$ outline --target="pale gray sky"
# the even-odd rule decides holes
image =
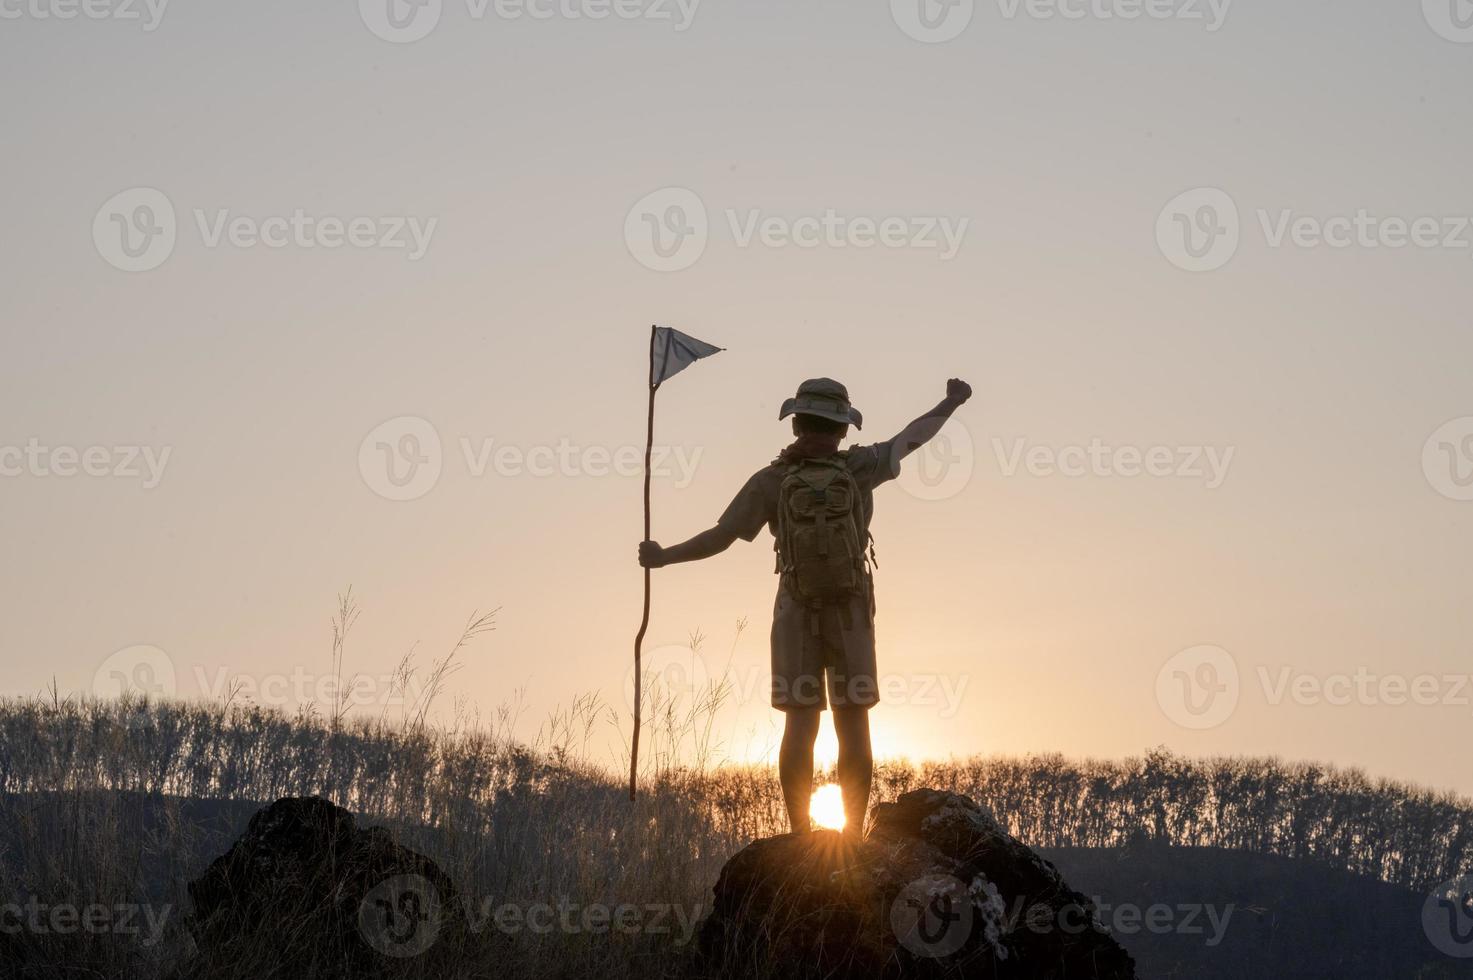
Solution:
[[[640,482],[627,457],[642,445],[647,327],[658,320],[729,349],[662,388],[656,438],[674,452],[655,488],[655,536],[668,543],[710,525],[742,482],[786,441],[776,407],[809,374],[845,380],[878,440],[935,402],[952,374],[976,387],[953,444],[878,499],[880,664],[898,694],[874,715],[878,749],[917,757],[992,751],[1122,755],[1163,743],[1183,753],[1279,753],[1473,793],[1462,747],[1473,715],[1473,578],[1473,297],[1468,84],[1473,78],[1473,10],[1462,0],[1210,4],[1200,0],[935,3],[507,2],[181,4],[0,0],[6,220],[0,240],[0,531],[5,691],[109,689],[119,664],[170,670],[183,697],[239,675],[289,706],[294,677],[327,674],[333,596],[351,582],[365,609],[349,644],[348,669],[383,675],[417,641],[426,660],[450,646],[471,609],[500,606],[499,631],[472,648],[453,689],[487,711],[526,689],[525,734],[552,708],[590,690],[619,705],[639,603]],[[705,668],[722,669],[738,616],[751,620],[731,659],[742,694],[720,720],[728,756],[760,759],[777,731],[765,701],[772,551],[764,539],[708,563],[657,572],[651,650],[706,630]],[[400,487],[390,480],[379,443],[431,461]]]

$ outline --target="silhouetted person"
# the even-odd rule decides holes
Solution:
[[[970,386],[956,378],[947,381],[946,398],[889,441],[840,450],[850,424],[862,428],[862,415],[852,407],[845,386],[828,378],[806,380],[780,410],[779,420],[792,414],[795,440],[771,463],[750,478],[712,528],[668,549],[648,540],[639,545],[639,564],[652,568],[707,558],[725,551],[738,537],[751,542],[765,525],[774,533],[780,579],[771,632],[772,705],[786,714],[778,768],[792,830],[809,831],[814,748],[823,709],[832,704],[839,747],[838,772],[847,817],[846,832],[860,837],[867,813],[872,764],[867,710],[879,701],[874,632],[873,550],[870,532],[874,488],[898,475],[901,459],[934,437],[955,410],[972,396]]]

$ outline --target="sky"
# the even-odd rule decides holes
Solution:
[[[626,720],[599,723],[592,752],[618,766],[627,729],[649,329],[655,322],[725,347],[660,388],[654,538],[671,544],[707,527],[789,437],[777,408],[806,376],[842,379],[866,418],[859,441],[885,440],[940,399],[950,376],[976,395],[877,500],[877,630],[884,702],[872,715],[877,752],[916,760],[985,753],[1281,755],[1473,795],[1465,732],[1473,714],[1473,10],[1462,0],[0,0],[0,692],[242,696],[291,711],[332,679],[332,611],[349,585],[362,611],[346,640],[345,672],[365,677],[360,711],[394,717],[399,700],[386,679],[410,650],[425,667],[454,646],[472,612],[496,610],[495,629],[462,649],[440,716],[513,704],[516,732],[529,740],[581,695],[596,695]],[[672,684],[728,677],[734,691],[712,728],[721,758],[771,761],[782,719],[766,705],[770,611],[776,582],[769,539],[655,574],[649,661]]]

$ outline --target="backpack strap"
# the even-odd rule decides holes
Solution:
[[[781,488],[779,491],[779,504],[773,546],[775,555],[774,560],[774,574],[781,576],[783,569],[784,541],[787,531],[786,509],[781,504]],[[779,481],[780,489],[783,481],[797,472],[802,464],[792,463],[784,467],[783,476]]]

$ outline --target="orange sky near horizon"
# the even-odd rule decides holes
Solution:
[[[638,543],[648,327],[655,321],[727,348],[666,383],[658,397],[653,537],[669,544],[710,526],[742,484],[790,438],[777,408],[806,376],[840,378],[866,416],[861,442],[890,438],[962,376],[977,392],[944,434],[877,495],[879,662],[890,691],[872,717],[877,753],[919,758],[1040,752],[1119,758],[1162,745],[1185,755],[1280,754],[1473,795],[1463,747],[1473,702],[1473,407],[1465,95],[1473,39],[1414,4],[1225,5],[1224,18],[1042,19],[980,4],[944,38],[891,4],[694,4],[689,17],[479,21],[453,2],[414,39],[352,5],[232,4],[169,5],[157,26],[20,17],[0,37],[6,105],[8,216],[0,257],[0,534],[4,694],[145,689],[208,700],[244,679],[257,701],[293,710],[330,680],[333,600],[351,584],[363,611],[346,644],[346,671],[367,677],[365,713],[396,712],[389,676],[410,649],[424,665],[451,649],[471,611],[499,608],[495,629],[464,649],[439,714],[521,703],[517,735],[530,740],[580,695],[593,693],[622,716],[641,594]],[[648,652],[687,681],[731,675],[735,690],[712,729],[722,759],[771,760],[782,720],[766,703],[773,553],[766,536],[707,562],[656,571]],[[618,768],[625,721],[596,725],[593,755]]]

